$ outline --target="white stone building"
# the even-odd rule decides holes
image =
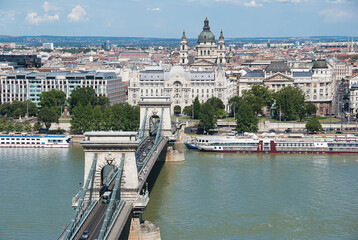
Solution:
[[[351,114],[355,115],[355,117],[358,113],[358,76],[349,80],[350,96],[350,110]]]
[[[224,70],[220,67],[213,71],[192,71],[186,70],[181,66],[174,66],[168,71],[159,68],[155,70],[154,69],[139,71],[134,69],[130,74],[130,79],[128,85],[128,103],[132,105],[137,105],[142,96],[170,96],[172,103],[171,110],[173,115],[175,106],[179,106],[182,112],[183,108],[192,104],[196,97],[203,103],[210,98],[215,97],[220,98],[228,108],[228,99],[233,96],[228,96],[228,92],[235,92],[232,89],[228,90],[228,85],[235,87],[234,85],[228,83],[229,81],[225,74]]]
[[[286,86],[300,87],[305,94],[307,103],[308,102],[314,103],[318,109],[317,114],[323,115],[332,114],[334,105],[334,100],[336,93],[336,84],[333,69],[325,60],[317,60],[310,71],[294,72],[293,73],[286,63],[280,62],[272,62],[264,71],[253,71],[248,73],[239,79],[237,83],[238,87],[238,95],[241,96],[244,90],[249,90],[254,84],[262,85],[266,85],[275,92]]]

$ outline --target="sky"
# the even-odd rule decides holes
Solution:
[[[180,38],[184,29],[188,38],[197,38],[202,29],[204,18],[208,17],[211,29],[215,36],[218,37],[222,28],[225,38],[256,37],[290,37],[323,36],[358,36],[358,0],[50,0],[46,1],[40,0],[0,0],[0,35],[23,36],[53,35],[58,36],[98,36],[176,38]]]

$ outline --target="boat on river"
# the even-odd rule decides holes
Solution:
[[[358,153],[358,137],[354,136],[339,137],[337,136],[327,138],[319,137],[303,137],[299,138],[279,137],[267,137],[247,136],[243,137],[233,136],[205,136],[201,137],[196,137],[195,146],[202,151],[240,153]]]
[[[23,134],[21,135],[0,135],[0,147],[17,148],[68,148],[72,146],[71,137],[66,136],[62,135],[47,135],[43,136],[39,135],[31,135]]]
[[[189,149],[198,149],[195,144],[196,143],[195,139],[189,139],[187,140],[186,140],[183,142],[185,146]]]

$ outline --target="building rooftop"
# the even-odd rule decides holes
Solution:
[[[272,73],[279,72],[289,72],[291,71],[289,67],[286,63],[282,62],[272,62],[268,67],[267,65],[266,72],[274,72]]]
[[[246,78],[258,78],[262,77],[262,78],[264,77],[264,73],[261,71],[251,71],[253,72],[249,72],[243,76]]]

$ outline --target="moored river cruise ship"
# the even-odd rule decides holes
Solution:
[[[72,146],[71,139],[70,137],[61,135],[52,135],[54,136],[47,135],[43,136],[39,135],[0,135],[0,147],[23,148],[68,148]]]
[[[202,137],[197,137],[195,145],[200,151],[225,152],[229,152],[234,153],[238,152],[243,153],[358,153],[358,138],[354,136],[326,138],[290,138],[274,137],[262,138],[254,137],[248,138],[250,137],[212,136],[206,136]]]

